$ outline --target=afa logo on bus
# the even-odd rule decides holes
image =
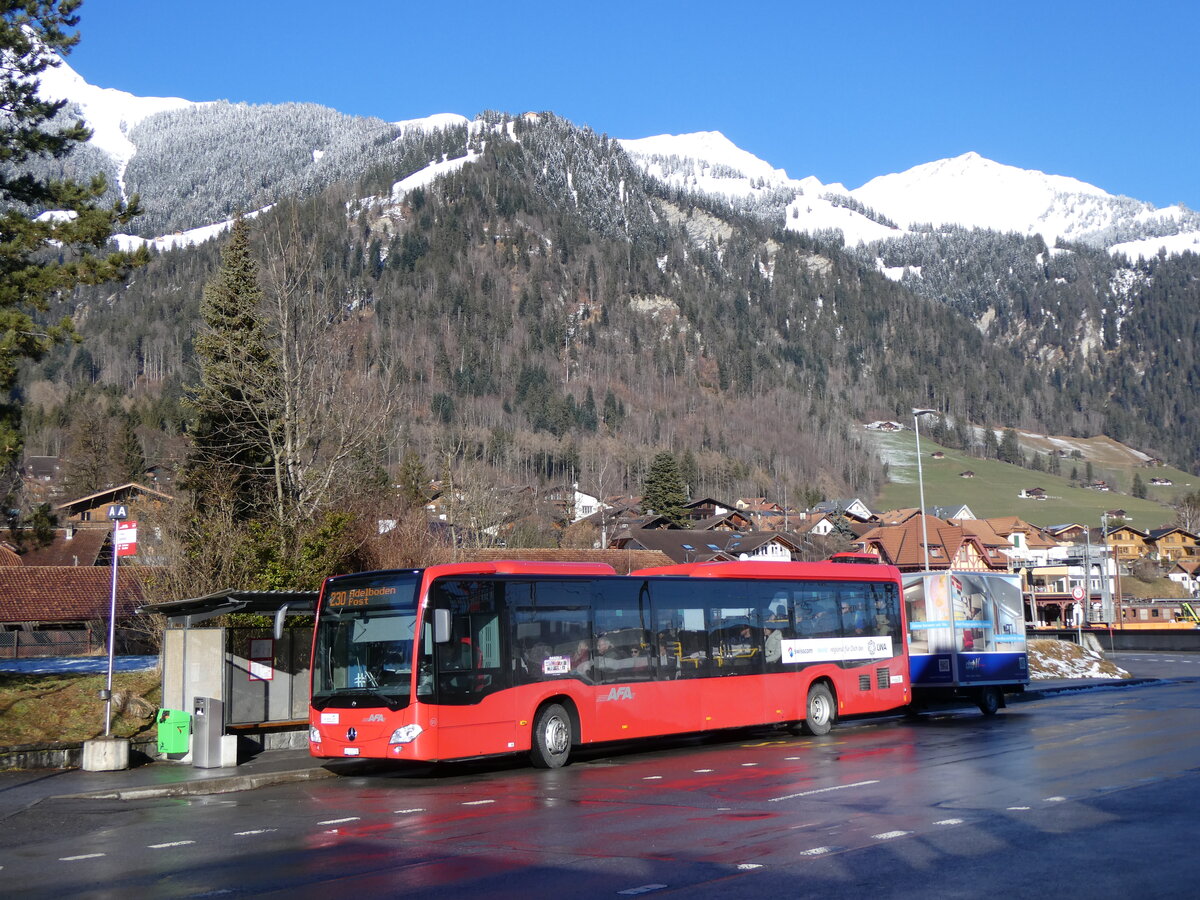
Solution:
[[[607,696],[598,696],[597,700],[602,702],[605,701],[628,700],[634,699],[634,694],[631,688],[627,686],[612,687]]]

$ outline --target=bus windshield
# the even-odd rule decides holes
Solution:
[[[417,610],[417,592],[420,580],[420,572],[408,571],[334,579],[327,583],[315,640],[312,704],[315,708],[350,706],[384,706],[397,710],[408,705],[411,692]]]

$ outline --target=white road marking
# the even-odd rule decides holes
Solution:
[[[490,800],[465,801],[462,805],[469,806],[486,805],[494,803],[496,801],[488,799]]]
[[[1067,797],[1057,796],[1050,797],[1044,798],[1044,802],[1062,802],[1066,801]]]
[[[872,839],[883,840],[888,840],[904,836],[912,833],[908,831],[891,831],[878,834],[872,835]]]
[[[699,774],[706,773],[711,773],[715,770],[711,769],[698,769],[693,772]]]
[[[763,867],[761,864],[753,864],[745,863],[743,864],[738,864],[737,868],[740,870],[751,870]]]
[[[152,845],[148,845],[148,849],[163,849],[194,844],[195,840],[181,840],[183,841],[178,841],[163,843]]]
[[[740,764],[744,767],[754,767],[759,765],[758,763],[752,762],[748,762],[750,763],[746,763]]]
[[[768,802],[776,802],[845,789],[866,786],[879,783],[879,780],[869,780],[850,784],[840,785],[807,791],[775,798],[769,798]]]
[[[423,808],[412,808],[408,809],[402,809],[393,811],[396,814],[408,814],[424,812],[426,810]]]
[[[649,884],[616,892],[620,895],[632,896],[650,892],[666,888],[667,884]]]
[[[938,820],[932,824],[945,826],[948,825],[955,825],[962,824],[964,820],[956,818],[950,818],[952,819]]]
[[[1030,810],[1030,807],[1026,806],[1013,806],[1006,809],[1013,811],[1025,811]]]
[[[235,833],[234,836],[250,836],[278,831],[274,828],[268,828],[264,829],[259,829],[240,832]]]
[[[831,852],[831,848],[827,847],[817,847],[805,851],[801,851],[800,855],[805,855],[809,856],[822,855]]]
[[[59,861],[76,861],[104,857],[106,853],[91,853],[93,854],[88,854],[73,856],[59,858]]]
[[[662,780],[663,776],[647,776],[642,779],[645,780]]]
[[[321,821],[316,824],[320,825],[334,825],[347,823],[360,820],[360,817],[348,817],[340,819]]]

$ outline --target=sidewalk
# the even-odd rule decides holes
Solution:
[[[119,772],[89,772],[79,769],[0,772],[0,820],[45,799],[59,798],[132,800],[165,797],[213,794],[249,790],[264,786],[333,777],[340,768],[363,768],[360,760],[316,760],[304,749],[292,750],[267,750],[233,768],[200,769],[179,762],[157,761]],[[1164,681],[1156,678],[1127,679],[1058,679],[1033,682],[1023,694],[1007,695],[1010,703],[1030,702],[1061,693],[1102,689],[1118,689]]]
[[[79,769],[19,771],[0,773],[0,819],[45,799],[60,798],[115,799],[125,800],[234,792],[270,785],[332,777],[336,772],[324,767],[325,761],[315,759],[305,750],[266,750],[234,768],[197,769],[189,764],[170,761],[157,761],[126,770],[113,772],[90,772]]]

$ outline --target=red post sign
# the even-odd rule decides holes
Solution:
[[[133,556],[137,554],[137,522],[133,521],[115,522],[116,553],[118,557]]]

